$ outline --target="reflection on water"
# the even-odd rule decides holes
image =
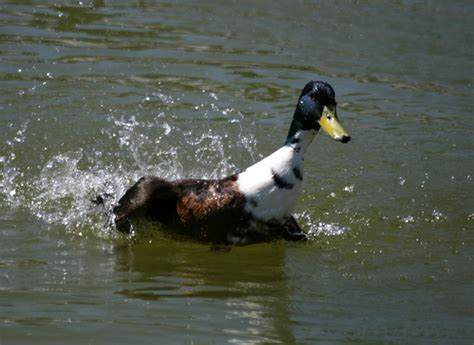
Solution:
[[[198,321],[196,327],[202,327],[202,330],[220,330],[229,336],[228,341],[240,343],[259,343],[263,340],[272,342],[290,343],[294,342],[289,311],[289,291],[286,273],[285,246],[281,243],[240,248],[219,248],[211,249],[206,246],[175,242],[158,236],[153,236],[148,239],[140,238],[138,242],[116,248],[117,262],[117,269],[128,273],[126,282],[118,284],[124,288],[115,292],[129,299],[140,299],[160,303],[164,300],[181,310],[170,310],[168,317],[173,318],[175,313],[186,314]],[[193,310],[183,310],[183,304],[191,306]]]

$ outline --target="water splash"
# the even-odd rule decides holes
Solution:
[[[0,156],[0,162],[1,166],[0,171],[0,190],[6,200],[6,202],[14,207],[18,207],[20,204],[18,198],[17,188],[24,186],[24,183],[19,180],[24,176],[24,172],[16,165],[17,157],[15,150],[16,146],[24,143],[26,138],[26,132],[28,127],[29,121],[25,121],[16,132],[12,140],[6,140],[4,149],[2,150],[5,154],[5,156]]]
[[[61,151],[61,148],[50,150],[46,153],[34,142],[35,130],[27,120],[16,131],[11,124],[12,133],[9,139],[4,142],[0,159],[0,205],[7,208],[28,210],[33,215],[48,224],[63,226],[69,231],[80,236],[87,233],[102,236],[109,236],[111,228],[107,214],[117,200],[133,182],[143,175],[156,175],[170,179],[177,179],[186,177],[207,178],[217,178],[237,172],[241,164],[236,160],[243,156],[256,157],[256,140],[252,133],[247,133],[243,131],[245,118],[238,110],[226,108],[223,110],[217,109],[228,121],[218,123],[214,129],[209,129],[209,123],[205,121],[191,126],[177,122],[173,116],[162,113],[155,114],[152,120],[144,120],[142,115],[126,116],[108,115],[105,127],[98,130],[104,138],[90,147]],[[106,208],[99,207],[90,201],[98,195],[112,195],[107,200]],[[32,154],[38,157],[43,157],[38,165],[33,165],[25,157]],[[165,103],[174,99],[161,94],[151,94]]]
[[[84,227],[90,227],[97,228],[106,233],[111,229],[107,227],[108,222],[103,211],[95,206],[91,201],[96,194],[120,195],[123,191],[124,177],[102,170],[83,170],[78,166],[84,158],[83,150],[79,150],[56,155],[45,164],[37,180],[32,183],[32,194],[30,198],[23,200],[24,204],[28,205],[32,213],[49,224],[60,224],[74,230],[79,230]]]
[[[306,231],[310,237],[317,237],[322,235],[329,236],[339,236],[345,234],[351,230],[351,227],[342,226],[336,223],[326,223],[320,220],[313,220],[311,216],[308,212],[304,212],[294,215],[298,220],[305,228],[310,228]]]
[[[348,227],[342,226],[336,223],[326,223],[319,221],[314,224],[311,227],[307,233],[311,236],[319,236],[323,235],[330,236],[339,236],[345,234],[350,231],[350,227]]]

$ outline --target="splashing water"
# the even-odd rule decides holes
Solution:
[[[84,157],[82,150],[56,155],[47,162],[41,172],[39,177],[32,185],[33,193],[31,199],[26,201],[34,215],[50,224],[61,224],[76,229],[88,226],[95,227],[99,214],[97,209],[91,201],[94,195],[100,194],[117,195],[121,192],[124,181],[120,176],[103,170],[83,170],[79,167],[79,163]]]
[[[322,235],[329,236],[339,236],[345,234],[351,230],[350,227],[345,227],[340,225],[336,223],[326,223],[320,220],[314,221],[307,211],[300,214],[295,215],[299,222],[305,225],[305,227],[309,227],[308,234],[310,237],[317,237]]]
[[[256,152],[256,141],[252,133],[244,133],[242,124],[245,120],[243,115],[237,110],[227,108],[222,111],[215,105],[217,111],[226,116],[225,128],[209,129],[209,123],[195,124],[191,127],[174,123],[173,118],[162,113],[156,114],[153,120],[143,121],[138,115],[120,117],[109,115],[107,119],[108,126],[99,130],[108,146],[101,149],[97,143],[91,150],[85,147],[61,152],[57,148],[48,152],[50,156],[45,158],[36,166],[23,157],[33,151],[35,156],[44,156],[37,153],[40,148],[28,141],[34,137],[34,130],[29,131],[30,122],[26,120],[14,134],[4,143],[0,160],[0,205],[7,208],[28,210],[33,215],[48,224],[64,226],[73,233],[81,234],[87,229],[98,236],[109,236],[112,227],[107,216],[113,205],[132,183],[144,175],[156,175],[167,179],[192,178],[217,178],[235,173],[242,164],[235,160],[246,155],[252,159],[259,156]],[[97,195],[107,195],[105,210],[91,202]],[[160,94],[159,98],[168,103],[169,98]]]

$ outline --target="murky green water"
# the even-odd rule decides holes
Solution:
[[[134,344],[220,344],[224,343],[341,344],[471,344],[474,340],[474,189],[473,83],[474,7],[471,1],[357,1],[161,2],[17,1],[0,3],[0,128],[0,344]],[[301,225],[313,236],[307,244],[293,244],[282,242],[217,251],[203,245],[173,241],[158,234],[143,235],[135,242],[111,232],[101,211],[88,202],[98,191],[120,194],[137,178],[147,173],[167,177],[219,177],[239,171],[283,144],[298,93],[309,79],[328,80],[336,90],[341,120],[354,139],[344,146],[320,134],[307,153],[304,193],[296,211]]]

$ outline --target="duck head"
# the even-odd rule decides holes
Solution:
[[[288,137],[293,136],[298,130],[318,130],[321,128],[332,138],[343,143],[349,142],[351,138],[346,131],[341,125],[337,117],[335,93],[330,84],[322,81],[311,81],[305,85],[298,100],[290,130]]]

